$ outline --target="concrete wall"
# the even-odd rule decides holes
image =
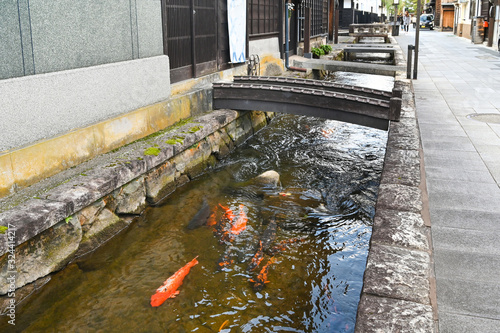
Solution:
[[[79,128],[167,99],[170,94],[169,61],[167,56],[154,57],[129,61],[38,75],[34,75],[4,80],[0,80],[0,113],[2,120],[0,124],[0,152],[32,143],[47,138],[56,136],[74,129]]]
[[[0,79],[65,70],[154,56],[163,54],[162,39],[161,4],[160,0],[109,0],[105,1],[89,0],[74,1],[70,0],[53,1],[49,0],[0,0],[0,34],[2,38],[2,48],[0,48]]]
[[[279,41],[278,37],[272,37],[274,38],[262,39],[255,40],[249,42],[249,55],[256,54],[260,56],[267,55],[271,55],[276,58],[280,58]]]

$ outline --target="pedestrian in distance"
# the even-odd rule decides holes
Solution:
[[[403,17],[403,23],[404,31],[407,32],[409,31],[409,26],[411,18],[408,11],[405,11],[405,13]]]

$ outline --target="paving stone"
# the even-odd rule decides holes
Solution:
[[[396,299],[386,298],[363,294],[360,300],[357,317],[355,333],[387,333],[391,332],[406,333],[427,333],[435,331],[434,327],[432,306]]]
[[[500,320],[500,286],[498,282],[492,283],[488,283],[483,281],[463,280],[455,278],[451,279],[441,278],[437,275],[438,305],[439,312],[445,312],[465,315],[473,317],[478,317],[482,318],[486,317],[491,319]]]
[[[429,294],[430,290],[429,278],[431,273],[430,258],[429,253],[422,251],[418,251],[372,243],[369,252],[364,278],[363,292],[369,294],[406,300],[424,304],[430,304]]]
[[[483,333],[498,333],[500,325],[500,319],[494,319],[482,317],[472,317],[469,315],[464,315],[442,311],[440,311],[439,316],[439,323],[440,321],[439,330],[440,333],[470,333],[474,332]]]
[[[436,273],[439,277],[452,279],[455,278],[462,280],[468,280],[478,282],[483,281],[489,283],[493,283],[498,281],[500,276],[500,257],[496,254],[472,252],[465,249],[456,248],[458,249],[436,249],[433,254],[434,256],[434,260],[440,262],[441,264],[435,267]]]
[[[432,237],[434,241],[434,249],[457,249],[480,253],[500,255],[500,249],[497,245],[500,241],[500,233],[487,230],[479,230],[461,229],[453,227],[442,227],[432,226]]]

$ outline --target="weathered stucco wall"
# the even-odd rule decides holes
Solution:
[[[265,125],[273,113],[256,112],[239,112],[230,110],[218,110],[191,120],[184,124],[158,133],[108,154],[106,162],[90,169],[39,195],[39,197],[0,214],[0,225],[10,227],[5,234],[0,234],[0,281],[7,281],[8,276],[15,275],[15,289],[25,288],[14,292],[21,295],[39,285],[45,276],[62,268],[73,259],[95,249],[131,223],[133,215],[141,214],[148,204],[155,204],[176,189],[214,164]],[[6,295],[10,289],[10,284],[0,284],[0,295]],[[10,298],[3,296],[3,301],[8,302]],[[16,297],[17,302],[22,301],[22,297]],[[9,262],[14,256],[16,261]]]
[[[0,48],[0,79],[72,69],[161,55],[163,54],[161,12],[161,0],[110,0],[106,1],[84,0],[79,1],[65,0],[54,1],[46,0],[25,0],[15,1],[1,0],[0,5],[0,30],[3,45],[5,40],[5,47]]]

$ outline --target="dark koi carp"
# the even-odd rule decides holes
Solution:
[[[203,201],[202,205],[198,211],[190,221],[188,224],[187,228],[191,230],[195,229],[207,223],[208,220],[210,216],[210,209],[208,204],[206,200],[203,200]]]
[[[251,271],[257,268],[260,264],[264,258],[263,248],[262,241],[259,241],[259,247],[257,251],[251,261],[251,262],[248,267],[248,271]]]
[[[170,277],[164,282],[162,286],[157,289],[155,294],[151,298],[151,306],[157,307],[164,303],[168,298],[172,298],[176,297],[179,293],[178,289],[182,284],[184,279],[189,272],[192,267],[199,263],[196,256],[193,260],[189,262]]]

